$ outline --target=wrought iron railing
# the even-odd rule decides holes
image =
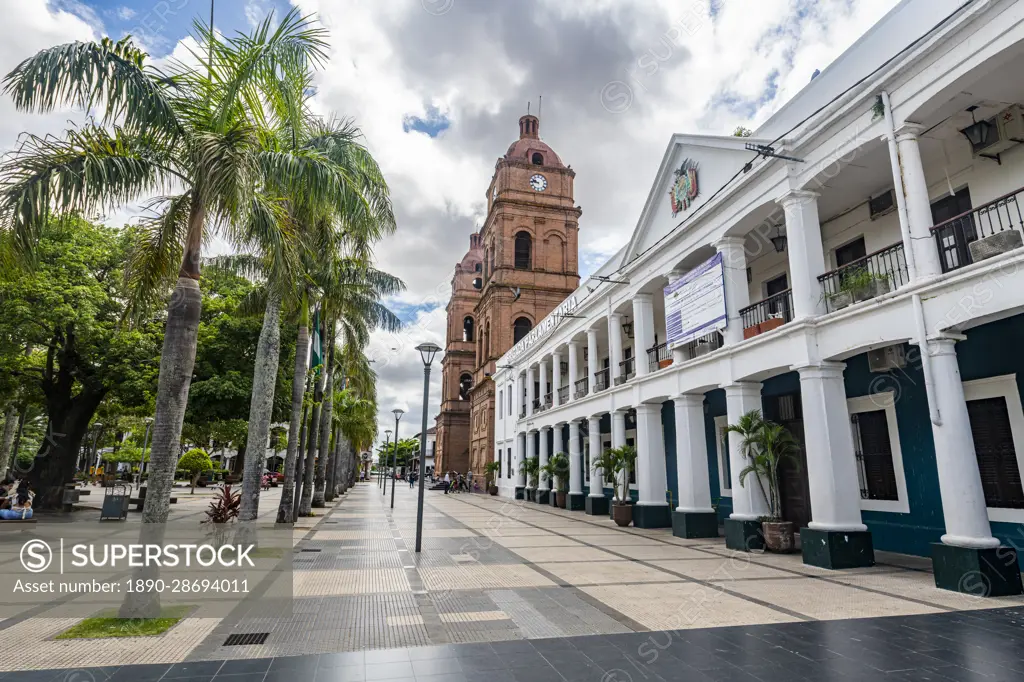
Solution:
[[[540,399],[538,398],[539,399],[534,399],[532,402],[533,409],[535,412],[540,410],[542,405]]]
[[[688,359],[694,359],[715,351],[723,347],[724,343],[723,338],[720,332],[716,331],[694,340],[682,346],[684,357]]]
[[[521,409],[520,411],[519,418],[522,419],[526,417],[527,415],[527,410],[525,404]]]
[[[569,396],[569,386],[563,386],[558,389],[558,396],[560,404],[564,404],[568,402]]]
[[[877,251],[818,277],[828,312],[833,312],[858,302],[868,300],[897,289],[910,281],[906,263],[903,243],[900,242]]]
[[[741,319],[745,330],[756,329],[756,333],[761,333],[775,327],[792,321],[794,315],[792,295],[792,290],[788,289],[740,310]]]
[[[543,405],[544,409],[550,408],[553,404],[553,392],[548,392],[544,397]]]
[[[631,357],[620,362],[619,365],[620,370],[619,375],[616,379],[616,384],[624,383],[635,376],[635,359]]]
[[[664,367],[666,367],[671,364],[672,356],[667,344],[663,343],[655,346],[647,350],[649,366],[649,371],[653,373]]]
[[[943,273],[955,270],[975,262],[1021,246],[1024,229],[1024,212],[1020,206],[1024,198],[1024,187],[979,207],[955,217],[931,228],[938,249]]]
[[[588,395],[589,391],[589,378],[584,378],[576,381],[574,384],[574,398],[579,399]]]
[[[609,386],[609,379],[610,371],[608,367],[594,372],[595,386],[595,391],[601,391],[607,389]]]

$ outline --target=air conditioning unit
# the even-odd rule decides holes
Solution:
[[[869,371],[875,373],[885,372],[906,367],[906,354],[904,345],[899,344],[868,351],[867,355],[868,361]]]
[[[883,216],[888,214],[895,210],[895,196],[893,190],[888,191],[876,197],[869,199],[870,219],[876,220]]]
[[[1009,143],[1024,143],[1024,109],[1018,105],[1012,105],[998,115],[996,119],[1000,140]]]

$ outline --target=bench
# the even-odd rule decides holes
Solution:
[[[136,497],[130,498],[129,503],[131,505],[136,505],[136,511],[142,511],[145,501],[145,497],[144,495],[141,497]],[[169,503],[172,504],[176,504],[178,500],[176,497],[171,497]]]

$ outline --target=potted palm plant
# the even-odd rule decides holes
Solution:
[[[498,487],[496,482],[498,473],[501,466],[500,462],[496,461],[492,461],[485,465],[485,472],[488,483],[488,493],[492,496],[496,496],[498,493]]]
[[[782,520],[781,500],[779,486],[779,465],[784,460],[794,458],[799,446],[789,431],[781,425],[762,418],[760,411],[754,410],[741,416],[737,424],[727,426],[728,430],[738,434],[742,439],[742,449],[748,464],[739,474],[740,483],[745,486],[747,479],[752,473],[769,509],[769,514],[761,519],[765,547],[771,551],[782,552],[793,551],[795,544],[794,523]]]
[[[635,464],[637,455],[636,448],[630,445],[626,445],[610,449],[602,453],[595,461],[595,465],[601,468],[607,480],[613,486],[612,517],[617,526],[623,527],[630,525],[632,521],[632,506],[629,494],[629,471]]]
[[[539,458],[535,455],[534,457],[526,458],[520,463],[520,471],[525,474],[527,484],[525,493],[527,501],[535,501],[536,497],[537,481],[537,477],[540,469]]]
[[[559,452],[552,456],[549,461],[542,469],[549,479],[554,481],[556,486],[556,506],[563,509],[566,508],[566,500],[569,487],[570,463],[567,455],[563,452]]]

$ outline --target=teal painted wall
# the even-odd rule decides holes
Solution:
[[[731,497],[722,497],[717,458],[717,445],[714,422],[716,417],[727,415],[725,392],[722,388],[705,393],[704,409],[705,415],[705,431],[712,502],[716,507],[720,521],[724,521],[732,512],[733,506]]]

